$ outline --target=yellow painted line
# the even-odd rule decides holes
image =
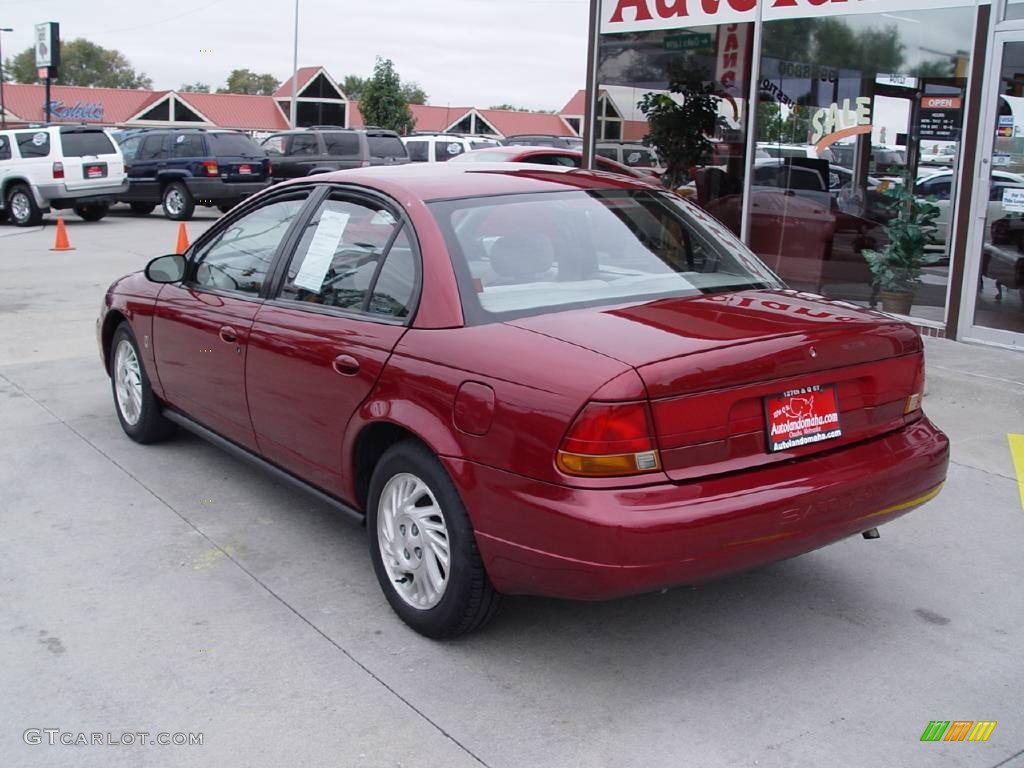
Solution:
[[[1021,500],[1022,508],[1024,508],[1024,435],[1018,434],[1008,434],[1008,438],[1011,455],[1017,476]]]
[[[935,498],[941,491],[944,484],[941,484],[922,496],[912,500],[888,507],[884,509],[870,514],[860,519],[866,519],[886,515],[921,505]]]

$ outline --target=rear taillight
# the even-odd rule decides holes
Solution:
[[[646,402],[617,403],[590,402],[578,415],[565,436],[557,455],[557,465],[562,472],[575,476],[596,477],[628,476],[661,470],[661,462],[654,438],[654,430],[649,407]]]
[[[215,177],[219,175],[219,169],[216,161],[207,160],[202,163],[204,175],[210,177]]]
[[[52,166],[52,174],[54,179],[64,179],[65,177],[63,165],[61,162],[54,162]]]
[[[925,367],[923,355],[921,355],[915,377],[911,395],[906,399],[904,410],[904,415],[909,415],[921,410],[925,391]]]

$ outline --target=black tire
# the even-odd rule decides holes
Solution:
[[[15,184],[8,191],[6,203],[6,208],[10,221],[18,227],[38,226],[42,221],[42,214],[29,187],[23,184]],[[16,206],[22,212],[20,216],[15,210]]]
[[[375,573],[389,603],[402,620],[418,633],[434,639],[452,638],[480,629],[494,617],[500,605],[500,596],[489,580],[478,550],[472,525],[454,483],[433,453],[419,442],[410,440],[395,444],[384,453],[373,472],[368,495],[367,520],[369,550]],[[398,592],[385,567],[378,535],[378,515],[381,495],[389,480],[402,473],[412,474],[426,484],[441,510],[446,530],[450,566],[443,595],[433,607],[422,609],[409,604]]]
[[[79,205],[74,207],[75,213],[84,220],[90,222],[98,221],[105,217],[109,212],[110,206],[106,203],[89,204]]]
[[[179,181],[172,181],[164,188],[161,198],[163,212],[168,219],[179,221],[187,221],[192,218],[195,208],[195,201],[185,184]]]
[[[147,215],[155,209],[156,205],[151,203],[133,202],[129,204],[129,206],[132,213],[138,215]]]
[[[135,337],[128,322],[122,322],[115,331],[111,341],[110,354],[110,374],[115,411],[122,428],[128,437],[139,443],[146,444],[158,442],[166,439],[174,433],[174,425],[163,416],[161,406],[152,390]],[[122,412],[122,406],[118,396],[119,373],[118,368],[118,349],[123,342],[129,345],[137,360],[141,387],[141,407],[138,417],[133,423],[131,417]]]

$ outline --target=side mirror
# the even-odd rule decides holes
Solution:
[[[179,282],[185,277],[186,258],[178,253],[155,258],[149,262],[145,268],[145,275],[147,279],[155,283],[166,284]]]

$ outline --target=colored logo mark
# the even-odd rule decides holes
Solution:
[[[988,741],[998,721],[930,721],[921,737],[921,742],[952,741]]]

